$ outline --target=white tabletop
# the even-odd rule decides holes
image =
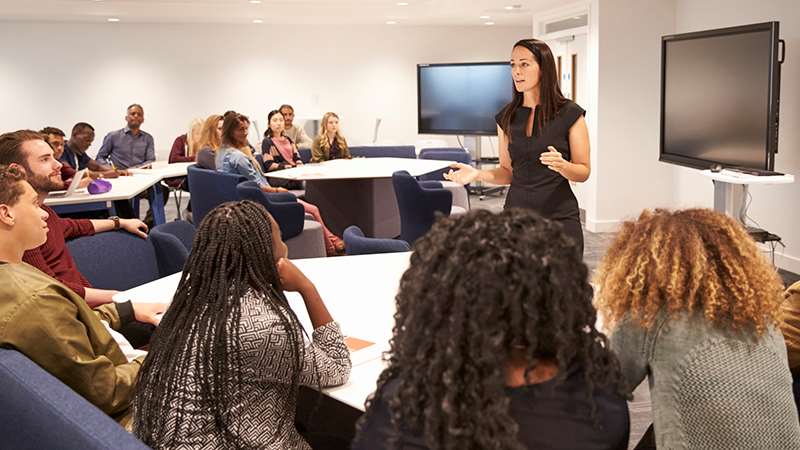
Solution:
[[[71,205],[96,202],[103,202],[129,199],[134,197],[160,181],[162,177],[157,174],[137,174],[129,176],[123,176],[112,179],[105,179],[112,184],[112,189],[106,193],[94,195],[89,194],[86,189],[82,189],[67,197],[49,197],[45,199],[44,204],[50,206]]]
[[[169,178],[179,177],[187,175],[187,170],[189,166],[195,164],[194,162],[169,163],[166,161],[157,161],[148,169],[133,169],[129,171],[135,174],[150,174],[158,176],[162,179]]]
[[[702,175],[713,180],[733,184],[788,184],[794,182],[794,176],[789,174],[769,176],[758,176],[724,169],[719,172],[713,172],[709,170],[701,170]]]
[[[403,158],[355,158],[350,160],[342,159],[331,160],[320,163],[308,164],[298,167],[267,173],[268,177],[297,180],[325,180],[391,178],[393,172],[404,170],[413,176],[419,176],[451,166],[455,161],[426,160]]]
[[[382,352],[387,350],[394,323],[395,298],[400,278],[408,265],[410,252],[386,254],[304,259],[293,261],[315,285],[334,319],[339,323],[344,335],[375,342],[373,346],[351,353],[353,367],[349,381],[341,386],[323,390],[326,394],[355,408],[363,410],[366,397],[375,390],[377,378],[385,366],[380,357]],[[114,301],[170,302],[182,274],[179,273],[120,293],[114,297]],[[303,326],[310,335],[312,328],[301,298],[297,293],[287,293],[291,307],[296,311]]]

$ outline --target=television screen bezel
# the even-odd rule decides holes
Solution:
[[[663,36],[661,43],[661,79],[659,155],[659,161],[697,169],[707,169],[714,164],[721,164],[731,167],[727,162],[695,158],[664,152],[665,102],[666,48],[669,42],[697,39],[755,32],[769,31],[771,39],[768,96],[768,111],[766,123],[766,149],[763,166],[757,167],[747,167],[751,169],[774,171],[774,156],[778,149],[778,131],[777,122],[779,103],[778,105],[780,82],[780,63],[778,59],[779,35],[779,22],[774,21],[754,24]]]
[[[495,136],[497,134],[496,130],[491,132],[461,129],[457,130],[449,129],[445,130],[441,129],[423,129],[421,125],[421,93],[420,84],[421,68],[426,67],[466,66],[503,65],[510,66],[510,61],[495,61],[491,62],[472,62],[450,63],[417,64],[417,122],[418,134],[445,135]],[[514,89],[513,80],[509,77],[508,88],[510,92]]]

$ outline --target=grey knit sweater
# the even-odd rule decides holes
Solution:
[[[800,449],[800,424],[792,392],[792,380],[788,367],[785,345],[779,330],[772,327],[762,336],[731,331],[728,327],[713,327],[699,314],[669,318],[663,312],[648,331],[625,318],[610,335],[611,346],[620,359],[623,371],[631,390],[648,376],[651,394],[657,449]]]

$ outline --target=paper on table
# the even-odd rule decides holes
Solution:
[[[351,359],[351,364],[354,366],[380,358],[382,354],[382,349],[373,342],[348,336],[345,339],[345,343],[350,351]]]

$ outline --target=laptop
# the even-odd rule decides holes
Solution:
[[[77,191],[81,181],[86,173],[87,169],[82,169],[75,173],[69,186],[67,190],[52,191],[48,193],[48,197],[53,197],[57,198],[64,197],[68,197]]]

